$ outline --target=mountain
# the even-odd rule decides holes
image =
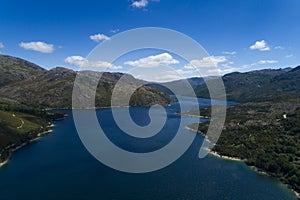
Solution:
[[[178,95],[187,96],[191,96],[190,91],[187,91],[185,85],[188,84],[194,89],[206,82],[205,81],[214,79],[215,77],[211,76],[213,77],[206,77],[205,80],[201,77],[195,77],[184,79],[167,82],[161,83],[159,84],[155,83],[151,83],[149,84],[150,86],[158,89],[163,91],[168,94],[174,94],[167,88],[173,88],[176,90],[176,94]]]
[[[1,56],[0,58],[2,65],[0,65],[0,77],[7,77],[5,82],[0,87],[0,97],[9,98],[28,105],[54,108],[71,107],[72,101],[73,84],[76,77],[77,72],[66,68],[58,67],[50,70],[46,70],[34,64],[28,62],[21,59],[8,56]],[[136,79],[131,75],[120,73],[114,73],[104,72],[99,82],[96,95],[96,107],[105,107],[110,106],[111,96],[114,86],[121,77],[126,76],[126,81],[122,86],[124,92],[131,89],[136,84],[145,83],[144,81]],[[149,86],[141,86],[133,95],[130,105],[135,106],[148,106],[156,104],[168,105],[172,99],[168,95],[156,88],[153,88]],[[101,72],[85,71],[84,73],[89,77],[97,76]],[[8,72],[11,76],[5,76]]]
[[[240,102],[265,101],[284,100],[287,95],[291,95],[296,97],[300,97],[300,72],[299,67],[292,69],[267,69],[254,71],[243,73],[236,72],[224,75],[222,78],[225,87],[228,100]],[[196,87],[195,91],[198,97],[209,97],[208,91],[205,84]]]
[[[300,167],[299,163],[300,153],[300,101],[289,100],[296,97],[287,97],[285,102],[250,102],[228,107],[226,120],[221,134],[212,150],[220,155],[229,157],[238,158],[244,160],[247,165],[253,166],[258,170],[277,178],[294,190],[300,193]],[[213,134],[206,135],[209,126],[209,122],[197,124],[191,124],[188,127],[206,136],[208,140],[215,141]],[[211,108],[200,109],[201,115],[211,115]],[[190,112],[186,114],[192,114],[195,112]]]
[[[184,79],[180,80],[177,80],[169,82],[163,83],[163,85],[173,85],[179,87],[181,87],[179,86],[183,83],[185,83],[185,81],[189,81],[187,82],[193,87],[195,87],[202,84],[203,82],[204,84],[204,78],[200,77],[193,77],[191,78]]]
[[[12,152],[40,137],[42,133],[49,130],[49,125],[54,120],[63,119],[64,113],[50,112],[42,108],[58,108],[65,107],[70,108],[72,105],[72,96],[74,81],[78,72],[65,68],[59,67],[49,70],[44,69],[34,64],[24,60],[10,56],[0,55],[0,166],[7,160]],[[135,90],[135,85],[142,85],[147,82],[139,80],[128,74],[118,73],[83,71],[82,73],[87,80],[86,84],[81,87],[85,90],[90,90],[89,81],[97,81],[98,85],[97,89],[95,102],[97,107],[103,107],[110,106],[112,92],[116,84],[121,78],[125,80],[121,85],[120,91],[126,93],[129,91],[135,91],[131,97],[130,102],[130,106],[148,106],[156,104],[166,105],[171,102],[171,98],[165,93],[155,88],[148,86],[143,86]],[[102,75],[99,82],[96,78]]]
[[[32,63],[22,59],[10,56],[4,55],[0,55],[0,87],[14,83],[20,81],[27,79],[33,78],[37,76],[46,71],[46,70]]]
[[[300,193],[300,164],[299,166],[300,139],[300,66],[295,68],[277,69],[269,69],[254,71],[243,73],[236,72],[224,75],[222,78],[224,83],[228,99],[239,102],[237,105],[227,107],[225,123],[221,134],[212,150],[221,157],[224,156],[245,160],[246,164],[253,167],[257,170],[277,178],[294,190]],[[210,122],[190,124],[190,128],[206,136],[208,140],[213,141],[217,139],[210,135],[206,135]],[[195,89],[198,96],[205,97],[210,97],[204,83]],[[210,116],[212,112],[210,108],[200,109],[201,115]],[[199,113],[198,110],[182,114],[192,114]]]
[[[64,113],[55,112],[50,112],[36,108],[30,107],[13,100],[2,98],[0,98],[0,164],[9,158],[10,154],[17,149],[29,143],[38,138],[43,134],[49,131],[49,126],[53,120],[58,120],[64,118]]]
[[[0,110],[0,163],[7,159],[10,153],[14,149],[31,140],[37,137],[39,133],[43,132],[47,130],[49,125],[46,119],[39,116],[34,115],[26,113],[11,111],[6,111]]]

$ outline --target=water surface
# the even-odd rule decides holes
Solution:
[[[14,153],[10,160],[8,165],[0,169],[0,200],[38,200],[42,199],[85,200],[97,199],[102,200],[152,200],[163,199],[180,200],[235,199],[245,200],[249,199],[284,200],[296,199],[292,192],[275,179],[255,173],[242,162],[224,160],[211,156],[201,159],[197,157],[203,139],[202,135],[197,135],[192,145],[181,158],[169,166],[159,171],[143,174],[130,174],[117,171],[105,166],[91,156],[83,146],[77,134],[72,118],[71,112],[67,111],[69,115],[65,120],[56,122],[52,133]],[[157,135],[149,139],[135,139],[125,134],[117,127],[112,118],[110,109],[97,110],[97,115],[109,138],[117,145],[127,150],[135,152],[146,152],[161,148],[173,138],[179,122],[181,116],[174,114],[178,109],[176,103],[172,106],[167,108],[168,112],[168,120],[164,129]],[[131,114],[137,123],[145,126],[150,120],[147,115],[148,108],[131,108]],[[209,104],[209,100],[201,100],[203,106]],[[188,134],[196,134],[186,130],[181,130]],[[199,119],[189,117],[192,122]]]

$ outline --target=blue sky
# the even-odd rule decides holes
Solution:
[[[65,62],[68,57],[77,56],[86,57],[96,45],[120,32],[135,28],[146,27],[160,27],[172,29],[184,33],[199,42],[208,52],[222,74],[233,71],[247,71],[265,68],[275,68],[294,67],[300,64],[299,60],[300,54],[299,24],[300,14],[300,1],[296,0],[180,0],[139,0],[135,1],[127,0],[68,1],[58,0],[45,1],[35,0],[20,1],[12,0],[2,0],[0,16],[0,53],[23,58],[38,64],[43,67],[48,69],[58,66],[76,68],[74,62]],[[161,54],[164,52],[147,51],[128,55],[124,60],[132,61]],[[187,65],[181,62],[176,64],[176,67]],[[123,61],[115,66],[125,65]],[[176,60],[176,55],[169,54]],[[116,70],[123,71],[127,67]],[[94,36],[94,41],[89,37]],[[164,54],[168,60],[168,55]]]

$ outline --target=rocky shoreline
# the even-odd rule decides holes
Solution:
[[[218,153],[219,152],[213,151],[208,149],[210,155],[217,157],[221,159],[223,159],[233,161],[243,162],[246,160],[241,159],[241,158],[225,156]],[[264,175],[270,176],[271,175],[267,172],[258,168],[255,166],[247,166],[257,173]],[[195,133],[199,133],[203,136],[205,137],[205,135],[197,130],[194,129],[187,126],[185,128],[190,131]],[[288,185],[284,184],[285,185],[296,195],[297,199],[299,199],[300,200],[300,193],[289,187]]]
[[[12,153],[27,145],[28,145],[38,140],[43,136],[52,132],[54,130],[50,129],[48,130],[47,130],[37,134],[36,137],[15,147],[9,148],[8,151],[9,152],[7,158],[3,161],[0,163],[0,168],[6,165],[9,161],[9,159]],[[53,123],[49,125],[48,124],[47,128],[51,128],[55,125]]]

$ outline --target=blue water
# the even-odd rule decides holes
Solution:
[[[52,133],[14,153],[7,165],[0,169],[0,200],[46,200],[50,199],[75,200],[142,200],[162,199],[181,200],[232,199],[272,199],[281,200],[296,199],[292,192],[278,181],[270,177],[257,174],[247,167],[244,163],[224,160],[211,156],[201,159],[197,158],[203,139],[202,135],[197,135],[192,145],[181,158],[169,166],[158,171],[144,174],[130,174],[117,171],[105,166],[91,156],[83,146],[77,134],[73,121],[71,111],[67,111],[69,115],[65,120],[56,122]],[[179,106],[175,104],[167,108],[168,120],[164,129],[157,135],[148,139],[135,139],[125,134],[117,127],[112,118],[110,109],[97,110],[97,115],[108,136],[114,143],[123,148],[135,152],[147,152],[161,148],[173,138],[179,122],[181,116],[174,114]],[[145,125],[150,122],[147,108],[131,108],[131,114],[138,124]],[[204,104],[209,104],[209,100],[200,100]],[[181,130],[188,134],[196,134],[185,130]],[[190,117],[191,122],[199,119]]]

